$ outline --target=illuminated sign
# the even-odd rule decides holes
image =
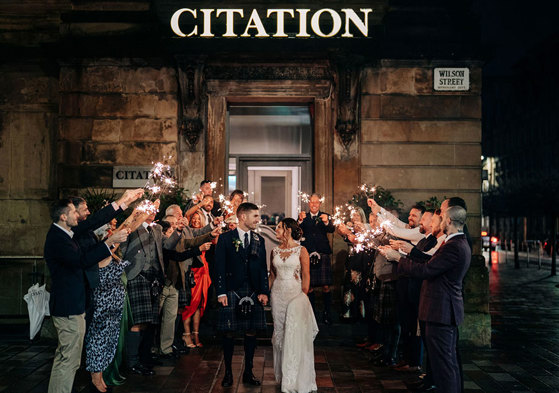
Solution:
[[[177,37],[195,37],[212,38],[217,36],[212,28],[219,18],[225,18],[225,31],[217,35],[225,38],[251,37],[268,38],[285,38],[290,36],[298,38],[308,38],[314,36],[325,38],[337,36],[341,32],[341,38],[353,38],[357,31],[364,37],[368,37],[369,31],[369,25],[368,20],[373,8],[361,8],[358,12],[349,8],[345,8],[338,11],[328,8],[320,9],[313,12],[309,9],[272,9],[262,10],[262,15],[255,9],[247,13],[244,9],[199,9],[181,8],[173,13],[170,22],[171,29]],[[286,32],[286,21],[296,23],[296,31],[291,34]],[[182,23],[189,26],[187,32],[185,27],[181,27]],[[240,25],[241,29],[235,31]]]

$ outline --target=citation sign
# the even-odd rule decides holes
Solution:
[[[470,88],[470,72],[469,68],[434,68],[434,91],[468,91]]]

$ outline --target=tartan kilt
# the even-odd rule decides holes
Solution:
[[[320,254],[321,258],[319,266],[315,267],[311,266],[310,269],[310,286],[311,288],[324,286],[332,284],[332,274],[331,259],[329,254]]]
[[[153,299],[151,295],[151,282],[142,275],[138,275],[135,279],[128,281],[127,288],[131,310],[133,318],[134,324],[148,323],[155,324],[159,322],[159,296],[157,299]]]
[[[396,323],[397,321],[397,304],[396,281],[388,281],[386,282],[382,281],[378,296],[374,298],[372,308],[373,318],[377,323],[386,325]]]
[[[218,313],[218,323],[217,330],[224,332],[242,332],[260,330],[266,330],[266,323],[265,312],[263,307],[257,298],[257,294],[250,289],[248,283],[245,283],[244,286],[234,291],[227,291],[228,306],[226,307],[220,306]],[[255,303],[251,318],[249,319],[243,319],[238,317],[235,307],[239,300],[246,296],[250,296]],[[235,293],[240,296],[238,298]]]

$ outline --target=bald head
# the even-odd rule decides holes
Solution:
[[[466,221],[467,213],[465,209],[459,206],[453,206],[449,207],[443,215],[443,219],[441,223],[441,230],[443,230],[445,234],[449,235],[458,232],[462,232]]]

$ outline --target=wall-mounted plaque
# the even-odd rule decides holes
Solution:
[[[113,188],[131,188],[144,187],[148,181],[150,172],[153,168],[153,166],[113,166]],[[174,175],[174,170],[172,168],[170,176]]]
[[[434,90],[437,91],[468,91],[470,88],[470,72],[469,68],[434,68],[433,74]]]

